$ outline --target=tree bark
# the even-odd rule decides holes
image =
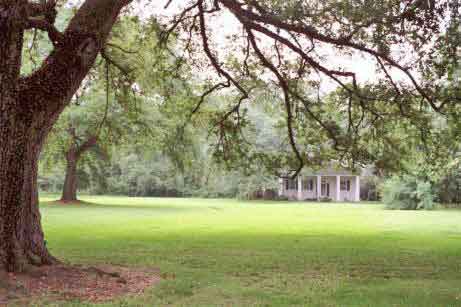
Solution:
[[[24,27],[28,19],[26,7],[29,2],[24,0],[0,0],[0,270],[21,271],[32,265],[52,264],[56,261],[47,250],[41,225],[38,203],[37,177],[38,159],[44,140],[59,116],[67,105],[89,71],[105,42],[120,11],[131,0],[86,0],[79,9],[53,51],[38,70],[28,77],[21,78],[20,74]]]
[[[28,131],[28,141],[26,155],[23,163],[24,167],[25,180],[21,194],[21,217],[16,224],[16,229],[19,245],[21,246],[20,255],[24,255],[23,259],[20,258],[12,268],[16,270],[23,270],[28,264],[37,265],[52,264],[57,262],[55,258],[50,255],[46,246],[41,224],[41,217],[38,204],[38,188],[37,184],[38,168],[38,164],[41,148],[48,132],[45,130],[37,134],[35,128]]]
[[[36,265],[51,264],[56,261],[49,253],[45,245],[44,236],[41,225],[38,204],[37,176],[38,172],[38,161],[43,142],[47,133],[43,130],[38,132],[32,120],[16,117],[13,111],[9,110],[2,113],[0,119],[0,204],[0,265],[9,271],[24,271],[28,265]]]
[[[20,27],[20,4],[16,1],[9,1],[5,3],[0,3],[0,266],[10,271],[22,269],[29,260],[29,254],[33,259],[35,254],[47,256],[39,220],[38,208],[31,209],[31,204],[36,196],[33,177],[36,172],[38,148],[41,143],[31,147],[31,117],[19,104],[19,93],[17,81],[20,73],[23,32]],[[36,262],[47,262],[41,260]]]

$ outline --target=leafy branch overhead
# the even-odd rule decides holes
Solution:
[[[460,36],[459,3],[455,1],[381,1],[364,7],[361,1],[293,1],[221,0],[209,1],[189,1],[172,20],[165,20],[165,38],[170,38],[173,31],[179,31],[185,50],[185,55],[191,57],[201,70],[206,65],[215,71],[219,77],[212,76],[208,78],[211,85],[199,101],[195,111],[203,105],[204,97],[232,86],[236,90],[237,98],[229,112],[223,114],[223,119],[229,119],[233,113],[238,121],[243,102],[253,100],[252,92],[255,79],[262,83],[264,87],[279,87],[279,97],[284,110],[289,143],[298,162],[293,174],[298,173],[305,164],[312,163],[304,146],[299,145],[302,133],[298,118],[305,117],[332,141],[332,146],[350,161],[365,162],[359,142],[363,132],[376,127],[382,120],[399,118],[410,121],[418,129],[423,129],[422,113],[433,113],[445,116],[456,108],[461,98],[459,80],[452,78],[452,70],[458,67]],[[326,117],[325,84],[335,85],[341,89],[344,99],[336,110],[345,115],[334,124]],[[364,88],[368,75],[355,67],[337,60],[351,57],[364,59],[364,63],[375,63],[376,72],[372,82]],[[213,26],[220,18],[232,19],[232,29],[225,29],[226,36]],[[203,52],[206,61],[195,61],[198,52]],[[181,5],[170,0],[168,5]]]
[[[171,0],[164,7],[178,6],[177,13],[171,20],[156,16],[165,25],[159,37],[164,49],[176,58],[177,66],[163,67],[165,71],[176,72],[177,80],[184,80],[178,72],[184,63],[195,65],[204,84],[201,95],[195,90],[187,89],[197,101],[190,113],[197,113],[216,91],[235,92],[235,102],[213,120],[213,130],[218,137],[217,151],[236,147],[225,143],[237,141],[234,137],[226,137],[230,127],[235,127],[237,133],[244,134],[242,109],[256,98],[258,88],[278,88],[277,98],[284,113],[288,144],[297,161],[290,175],[295,175],[306,165],[316,164],[313,153],[305,143],[305,128],[317,129],[324,138],[322,142],[327,143],[339,154],[344,164],[369,163],[375,156],[361,140],[369,130],[379,128],[383,121],[399,118],[410,123],[419,130],[431,130],[422,113],[432,113],[446,116],[457,112],[457,104],[460,100],[460,82],[456,79],[460,45],[459,3],[453,0],[435,1],[383,1],[364,7],[361,1],[318,1],[194,0],[183,2]],[[97,47],[98,35],[92,30],[96,24],[89,20],[85,26],[79,21],[71,22],[63,33],[55,27],[58,3],[52,0],[29,4],[24,14],[24,27],[46,32],[56,50],[43,64],[53,64],[53,55],[57,50],[70,48],[77,35],[73,27],[81,26],[87,30],[79,29],[77,52],[80,56],[97,49],[105,61],[123,74],[130,83],[133,79],[133,70],[117,53],[128,54],[137,52],[110,42]],[[90,9],[103,10],[110,7],[118,11],[132,1],[120,0],[97,4],[93,1],[86,1],[77,13],[84,20]],[[344,115],[332,120],[326,111],[329,107],[326,92],[337,86],[343,99],[335,111]],[[374,64],[376,72],[373,76],[346,62],[351,58],[361,58],[365,64]],[[215,24],[220,18],[232,21],[232,28],[220,33]],[[23,80],[32,85],[34,77],[42,77],[39,70]],[[168,99],[171,89],[165,87],[162,94]],[[124,29],[119,31],[122,37],[129,37]],[[184,88],[191,85],[183,81]],[[175,47],[170,49],[172,40]]]

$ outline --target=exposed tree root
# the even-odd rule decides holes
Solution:
[[[29,294],[28,290],[21,284],[15,283],[13,282],[10,274],[4,271],[0,271],[0,306],[6,305],[10,301],[22,298],[23,297],[27,297]]]
[[[139,294],[162,279],[159,269],[145,268],[133,268],[109,266],[86,267],[61,265],[39,267],[31,266],[27,266],[25,271],[21,273],[9,273],[0,271],[0,307],[9,303],[15,303],[21,305],[27,305],[38,299],[47,300],[53,302],[65,300],[84,300],[92,302],[101,302],[113,299],[120,296]]]

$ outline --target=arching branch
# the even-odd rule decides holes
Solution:
[[[440,106],[435,105],[435,98],[420,86],[415,77],[408,68],[401,65],[395,60],[385,53],[375,50],[364,45],[352,42],[349,38],[339,37],[327,36],[319,32],[314,28],[301,23],[293,24],[285,22],[281,19],[266,13],[262,14],[258,14],[248,9],[244,9],[243,4],[235,0],[220,0],[221,3],[232,12],[235,16],[241,20],[244,18],[255,23],[260,23],[270,25],[287,31],[291,33],[298,33],[305,36],[307,38],[312,39],[339,47],[348,47],[358,51],[363,52],[372,56],[377,57],[383,60],[391,66],[399,70],[405,74],[419,94],[427,101],[434,110],[438,112],[442,111]],[[255,6],[256,1],[252,1],[252,5]]]
[[[52,117],[56,117],[68,103],[93,65],[97,55],[101,51],[105,44],[108,36],[122,8],[131,2],[130,0],[86,0],[78,10],[52,52],[45,60],[40,68],[31,75],[20,80],[20,100],[28,104],[23,106],[26,110],[45,111]],[[54,30],[48,25],[43,24],[44,29],[56,34]]]
[[[293,127],[293,116],[291,106],[291,100],[289,86],[286,79],[285,79],[274,65],[264,55],[257,45],[256,40],[250,28],[247,28],[248,37],[253,49],[263,65],[267,68],[277,77],[279,84],[282,89],[284,94],[285,108],[287,115],[287,127],[290,145],[299,163],[299,165],[295,172],[294,171],[293,177],[297,176],[304,166],[304,160],[302,157],[300,152],[297,147],[294,134]]]

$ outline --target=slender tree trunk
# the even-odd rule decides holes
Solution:
[[[78,181],[77,170],[78,158],[75,153],[72,149],[67,152],[66,157],[66,162],[67,164],[62,196],[61,200],[64,202],[70,202],[77,201],[77,195]]]
[[[91,148],[96,145],[98,140],[98,136],[89,136],[83,144],[79,145],[72,145],[70,149],[66,152],[66,172],[65,179],[61,201],[66,202],[70,202],[77,201],[78,180],[77,169],[78,163],[82,155],[86,152]],[[74,143],[76,143],[77,139],[75,135],[71,133]]]

